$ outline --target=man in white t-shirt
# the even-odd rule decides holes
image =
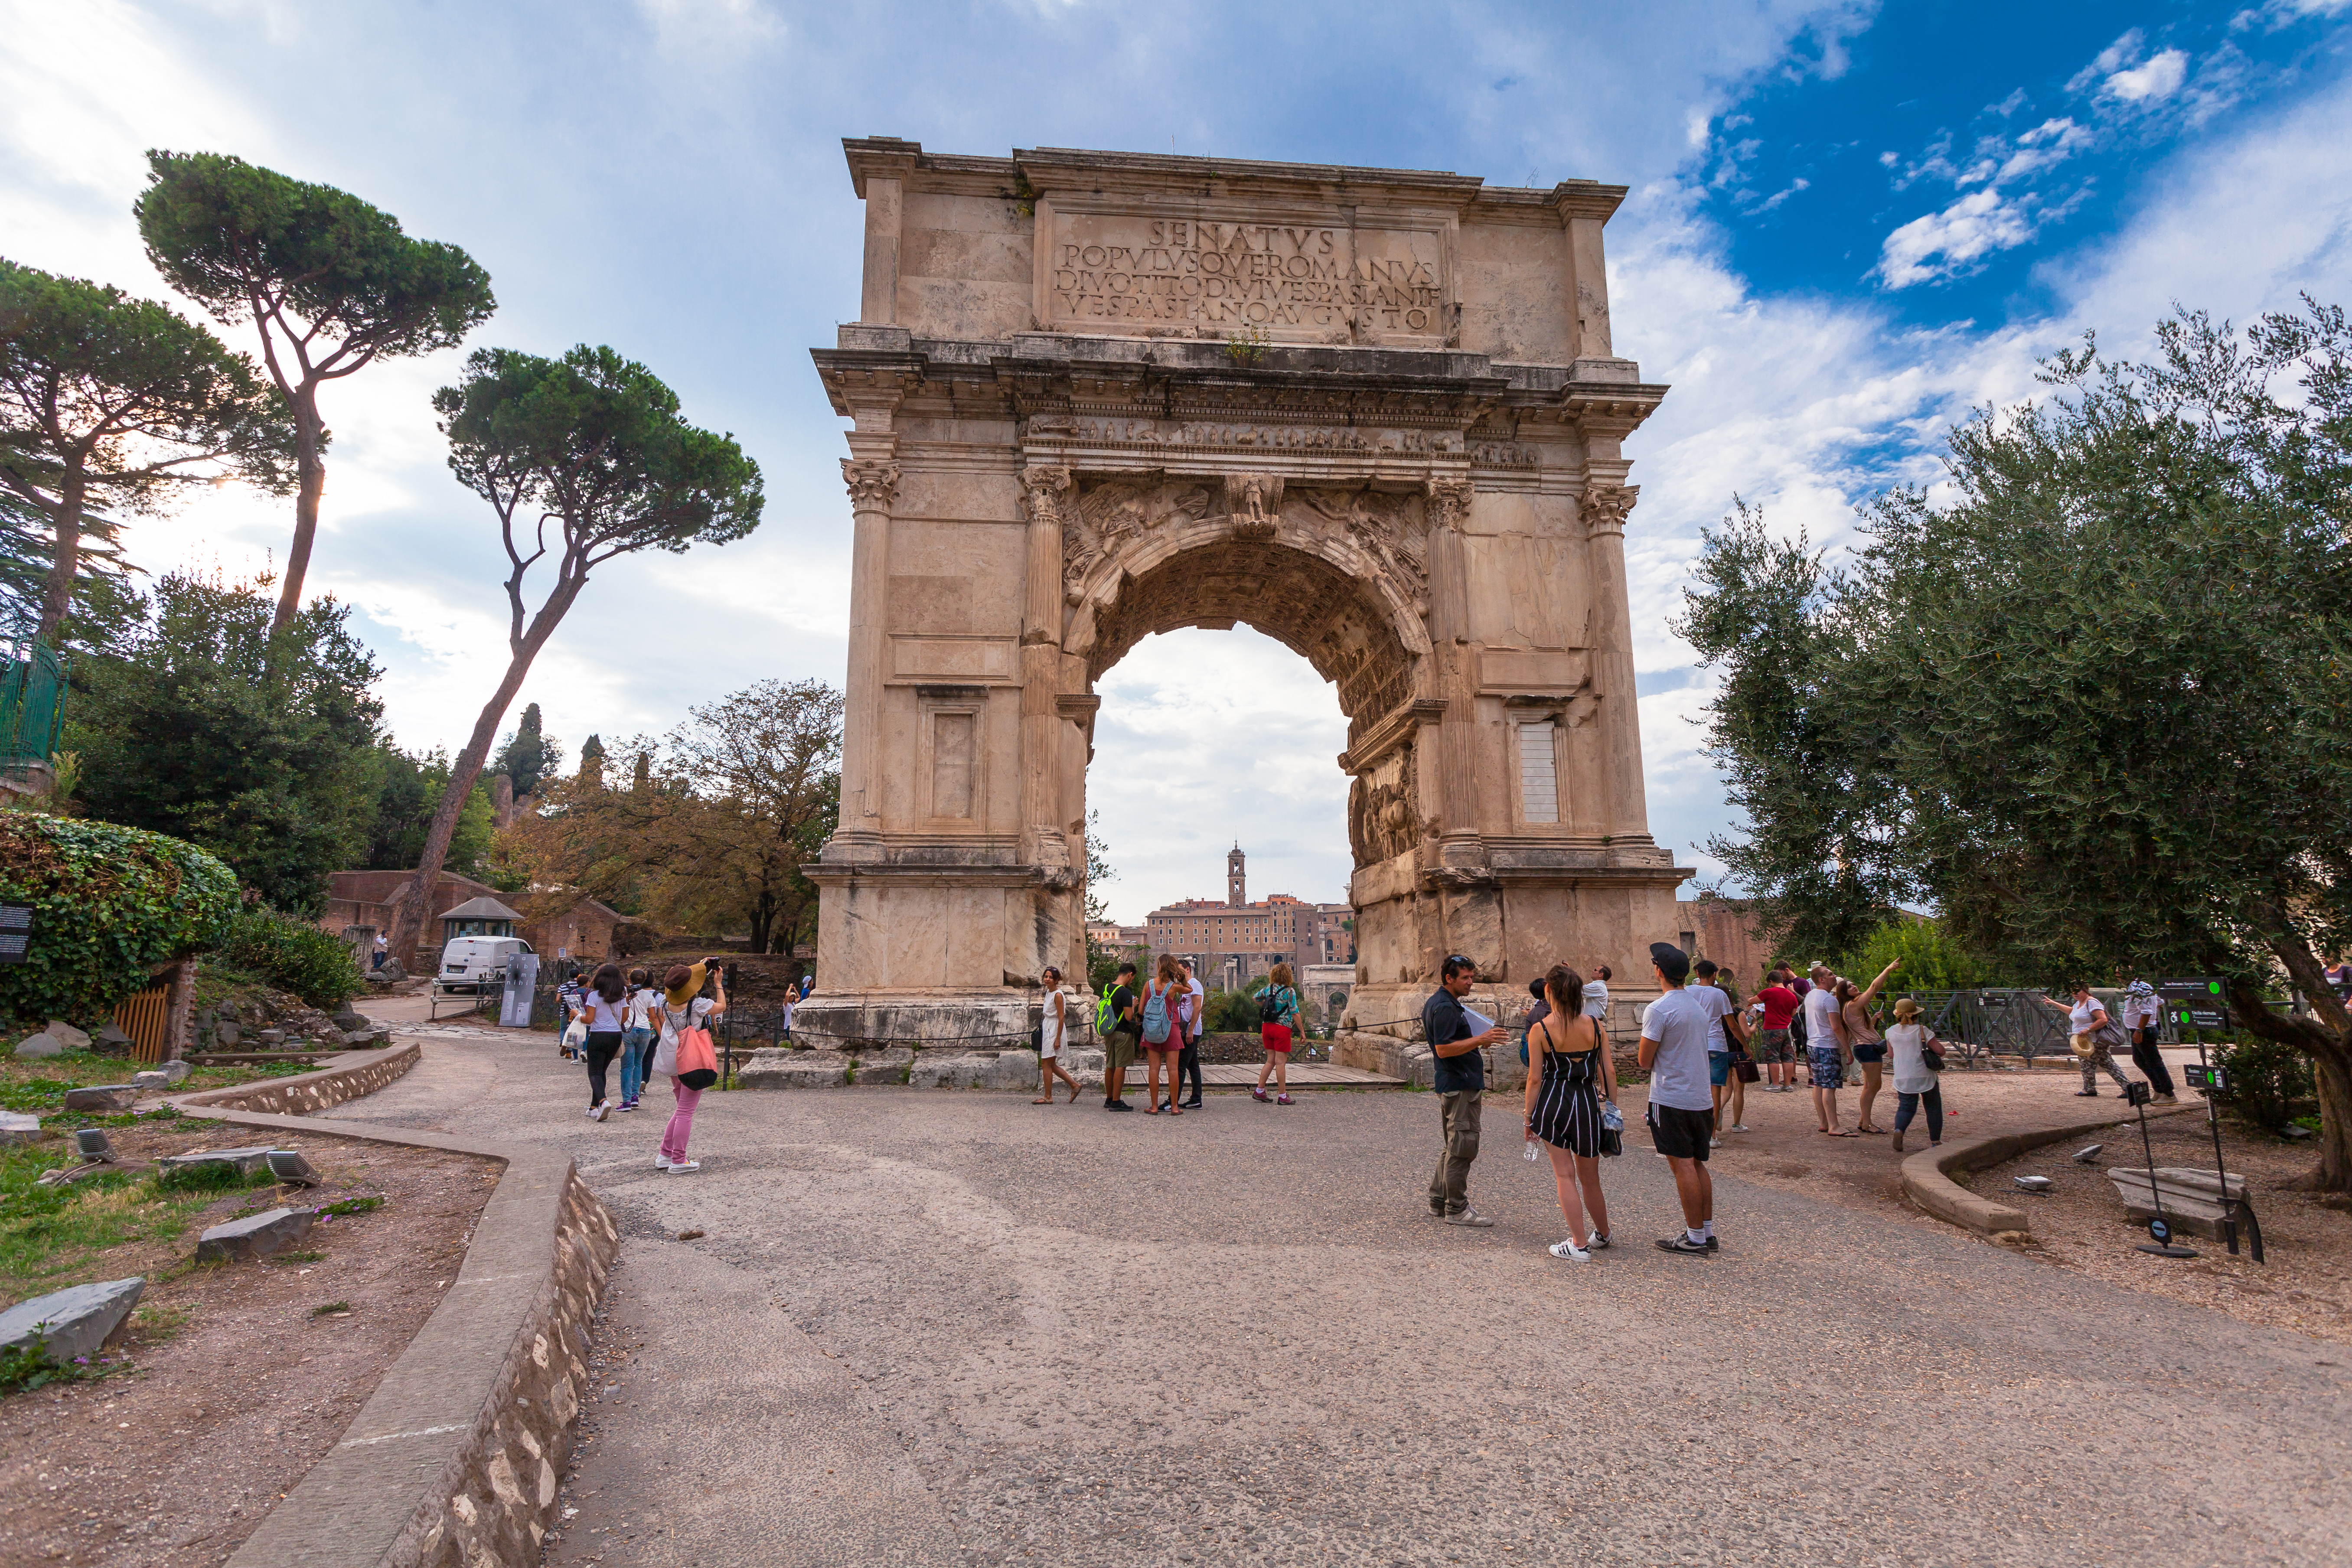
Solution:
[[[1612,977],[1611,967],[1605,963],[1597,963],[1591,973],[1595,976],[1584,984],[1581,991],[1583,1014],[1601,1021],[1605,1029],[1610,1000],[1608,982]]]
[[[1190,1098],[1181,1102],[1181,1109],[1198,1110],[1202,1108],[1203,1079],[1201,1066],[1200,1043],[1205,1030],[1205,990],[1189,960],[1179,960],[1180,977],[1190,997],[1184,1046],[1179,1057],[1178,1087],[1171,1087],[1171,1097],[1181,1092],[1181,1085],[1190,1084]]]
[[[1820,1131],[1837,1136],[1848,1135],[1840,1128],[1836,1100],[1837,1090],[1843,1083],[1845,1062],[1843,1047],[1843,1027],[1834,990],[1838,977],[1825,964],[1816,963],[1811,970],[1811,987],[1802,998],[1806,1029],[1807,1052],[1812,1094]]]
[[[1684,1234],[1657,1241],[1662,1250],[1702,1257],[1717,1249],[1712,1218],[1712,1183],[1706,1166],[1713,1131],[1713,1099],[1707,1073],[1707,1043],[1714,1013],[1684,987],[1691,960],[1677,945],[1658,942],[1650,948],[1661,995],[1644,1013],[1637,1061],[1650,1076],[1646,1117],[1654,1146],[1672,1166],[1685,1225]]]

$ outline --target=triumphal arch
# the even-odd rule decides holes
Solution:
[[[1082,976],[1085,794],[1095,719],[1095,681],[1148,634],[1248,623],[1303,655],[1335,688],[1345,716],[1359,973],[1349,1013],[1364,1023],[1412,1016],[1449,952],[1516,984],[1559,958],[1611,961],[1622,984],[1648,984],[1647,943],[1674,937],[1676,868],[1646,826],[1622,535],[1636,496],[1620,445],[1665,394],[1612,352],[1602,232],[1623,187],[1496,188],[1452,174],[1053,150],[961,157],[881,137],[845,143],[866,222],[859,320],[813,355],[835,411],[852,420],[844,464],[855,525],[840,827],[809,872],[821,888],[818,993],[800,1015],[805,1027],[853,1039],[954,1042],[1024,1035],[1045,965]]]

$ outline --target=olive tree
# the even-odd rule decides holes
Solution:
[[[601,564],[647,548],[680,553],[695,543],[725,544],[755,529],[764,504],[760,470],[731,437],[696,428],[680,417],[677,395],[647,370],[607,348],[582,346],[555,360],[504,349],[480,349],[468,357],[463,382],[436,393],[434,404],[451,447],[450,469],[495,511],[509,571],[504,584],[509,613],[509,664],[456,760],[391,939],[395,954],[412,953],[460,813],[490,750],[499,727],[534,660]],[[525,584],[535,564],[552,555],[554,574],[535,611],[526,600]]]
[[[284,569],[274,632],[284,630],[299,608],[320,514],[328,432],[317,403],[321,384],[351,375],[376,359],[414,355],[455,346],[496,309],[487,273],[457,246],[409,237],[394,216],[334,186],[301,182],[226,154],[150,152],[150,185],[135,204],[136,217],[151,260],[173,287],[226,321],[250,321],[259,333],[264,361],[293,415],[297,471],[295,531]]]
[[[283,493],[293,430],[284,402],[245,358],[162,303],[129,297],[118,289],[50,274],[0,258],[0,489],[14,523],[37,514],[47,535],[35,637],[54,647],[90,555],[110,563],[120,514],[163,510],[194,485],[235,476]]]
[[[2155,363],[2113,363],[2091,343],[2044,366],[2052,395],[2024,407],[1980,413],[1951,435],[1948,500],[1913,489],[1885,495],[1865,510],[1866,545],[1837,570],[1802,540],[1778,540],[1744,507],[1708,536],[1680,631],[1726,678],[1710,711],[1709,739],[1749,829],[1711,846],[1793,941],[1841,952],[1891,903],[1933,901],[1972,946],[2040,960],[2050,980],[2158,973],[2224,974],[2239,1027],[2311,1057],[2323,1113],[2318,1184],[2352,1191],[2352,1020],[2321,973],[2352,934],[2352,330],[2341,310],[2309,303],[2240,333],[2195,313],[2160,325]],[[2282,1015],[2263,999],[2282,979],[2309,999],[2307,1016]]]

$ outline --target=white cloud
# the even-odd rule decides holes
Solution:
[[[2178,90],[2186,79],[2189,56],[2179,48],[2168,48],[2133,68],[2116,71],[2104,79],[2103,94],[2132,104],[2163,100]]]
[[[2067,91],[2079,93],[2138,58],[2145,41],[2144,31],[2136,27],[2127,31],[2105,48],[2067,82]]]
[[[2032,238],[2037,226],[2031,210],[2031,198],[2010,199],[1994,187],[1964,195],[1939,212],[1922,216],[1896,228],[1885,240],[1877,273],[1891,288],[1899,289],[1948,277],[1985,255],[2021,245]]]

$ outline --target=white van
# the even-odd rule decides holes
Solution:
[[[472,936],[451,939],[444,948],[436,989],[444,994],[468,992],[476,994],[503,988],[509,956],[533,952],[527,941],[517,937]]]

